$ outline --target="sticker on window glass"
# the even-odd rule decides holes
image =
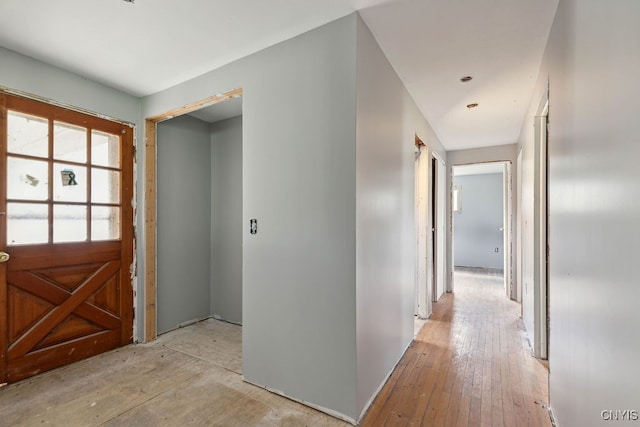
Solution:
[[[72,169],[65,169],[61,171],[62,185],[65,186],[73,186],[78,185],[77,181],[76,180],[76,175],[73,171]]]
[[[24,177],[24,182],[32,186],[37,186],[40,181],[39,179],[31,175],[27,174]]]

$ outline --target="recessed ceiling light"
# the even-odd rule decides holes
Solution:
[[[478,103],[470,103],[469,105],[468,103],[466,107],[469,109],[470,109],[474,108],[478,106]]]
[[[465,76],[459,79],[461,80],[459,81],[464,82],[468,82],[472,80],[474,78],[471,76]]]

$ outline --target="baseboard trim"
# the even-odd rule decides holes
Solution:
[[[415,341],[415,336],[406,346],[400,356],[394,364],[391,370],[387,374],[383,381],[381,382],[376,391],[372,395],[366,405],[365,405],[358,418],[358,425],[364,418],[364,417],[378,395],[387,382],[408,350]]]
[[[273,389],[269,387],[249,381],[243,376],[243,381],[250,384],[255,386],[261,388],[290,400],[301,404],[341,420],[349,423],[355,426],[356,422],[353,418],[334,410],[329,409],[297,398],[292,397],[279,390]]]

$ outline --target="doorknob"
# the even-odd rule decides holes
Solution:
[[[2,263],[6,262],[10,259],[10,255],[8,253],[4,252],[0,252],[0,263]]]

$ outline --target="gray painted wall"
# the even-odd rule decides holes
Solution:
[[[453,184],[460,187],[461,202],[462,210],[454,213],[454,265],[459,266],[504,269],[504,234],[500,229],[503,225],[504,208],[503,187],[503,175],[498,173],[487,174],[454,176]],[[497,247],[499,252],[494,252]]]
[[[211,222],[211,149],[209,124],[189,116],[180,116],[158,124],[157,129],[157,324],[159,333],[168,331],[187,321],[204,318],[210,315],[210,271],[211,251],[210,244]]]
[[[241,117],[210,124],[189,116],[181,116],[158,124],[157,150],[158,232],[157,301],[158,333],[176,328],[181,323],[214,315],[225,320],[242,323],[242,121]]]
[[[356,187],[356,290],[357,354],[357,412],[360,417],[412,340],[415,297],[414,279],[416,254],[414,172],[414,143],[416,134],[444,159],[444,151],[435,134],[419,111],[363,21],[358,18],[357,42]]]
[[[211,124],[210,130],[211,150],[211,295],[210,310],[212,315],[231,322],[242,323],[242,116]]]
[[[356,14],[344,18],[143,99],[144,116],[151,116],[238,87],[243,87],[243,216],[242,220],[243,246],[243,376],[247,381],[265,386],[317,406],[327,408],[348,418],[356,419],[355,236],[355,195]],[[259,234],[249,235],[248,225],[251,218],[258,219]]]
[[[640,122],[637,116],[640,81],[628,77],[640,74],[640,27],[638,23],[640,4],[634,0],[606,2],[595,0],[561,0],[551,32],[539,78],[527,117],[523,125],[520,141],[524,151],[523,190],[533,188],[533,118],[548,80],[549,84],[549,149],[550,341],[549,350],[551,407],[559,427],[608,425],[601,417],[602,410],[638,410],[640,367],[640,323],[638,273],[638,255],[640,251],[640,170],[637,165],[640,154]],[[524,217],[530,217],[533,203],[529,202]],[[532,247],[531,237],[525,236],[524,246]],[[531,306],[530,296],[524,295],[523,304]]]

